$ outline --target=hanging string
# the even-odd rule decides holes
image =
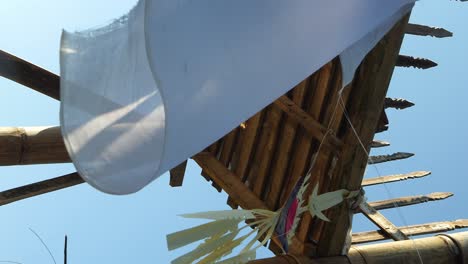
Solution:
[[[355,128],[349,116],[347,111],[343,100],[340,93],[338,100],[343,110],[344,115],[353,132],[353,133],[357,139],[361,147],[365,153],[368,159],[370,158],[370,154],[360,138],[360,137]],[[401,210],[401,209],[396,202],[397,201],[393,201],[393,205],[396,209],[401,221],[402,221],[405,226],[409,226]],[[424,264],[421,254],[413,238],[413,235],[408,235],[409,239],[411,240],[416,251],[418,255],[419,260],[421,264]],[[390,191],[390,190],[385,182],[384,181],[383,185],[387,193],[388,198],[391,199],[394,197]],[[371,164],[371,165],[375,170],[378,176],[382,176],[376,164]]]

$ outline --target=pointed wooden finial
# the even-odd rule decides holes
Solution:
[[[429,36],[439,38],[453,37],[453,33],[443,28],[433,27],[428,26],[424,25],[414,24],[409,23],[407,26],[406,30],[406,34],[416,35],[421,36]]]
[[[405,99],[399,98],[385,98],[384,104],[384,108],[394,108],[399,110],[402,109],[408,108],[414,106],[415,104]]]
[[[403,55],[399,55],[397,61],[396,66],[401,67],[412,67],[420,69],[428,69],[437,66],[438,64],[431,60],[423,58],[417,58],[410,56]]]
[[[415,179],[424,177],[429,175],[432,173],[429,171],[417,171],[409,173],[403,174],[390,175],[373,178],[365,179],[361,182],[363,187],[381,184],[394,182],[412,179]]]
[[[386,155],[370,156],[368,162],[368,164],[374,164],[386,162],[396,160],[405,159],[414,156],[414,153],[398,152],[390,155]]]

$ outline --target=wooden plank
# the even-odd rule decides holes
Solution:
[[[453,193],[447,192],[437,192],[425,195],[410,196],[397,198],[372,202],[368,204],[376,210],[381,210],[394,208],[407,206],[424,203],[434,201],[443,200],[453,196]]]
[[[277,150],[275,160],[272,165],[271,176],[272,181],[269,189],[266,194],[265,201],[267,207],[276,210],[279,206],[279,198],[284,184],[284,180],[286,177],[287,166],[291,158],[292,153],[291,153],[294,140],[299,125],[290,117],[286,116],[280,135],[280,139],[278,145],[278,152]],[[305,90],[307,83],[307,78],[295,87],[292,92],[292,101],[298,105],[301,106],[304,100]]]
[[[399,228],[402,232],[408,236],[412,236],[430,234],[450,231],[452,230],[468,228],[468,219],[459,219],[461,220],[439,222],[429,223],[418,225],[414,225],[402,227]],[[377,231],[374,231],[355,233],[352,234],[352,243],[355,244],[371,242],[385,240],[390,238],[384,234],[381,230]]]
[[[251,188],[256,195],[261,199],[264,197],[263,193],[267,179],[272,159],[277,146],[276,142],[277,142],[279,126],[282,116],[282,112],[278,109],[274,107],[269,107],[268,111],[267,111],[261,134],[259,136],[259,141],[255,155],[252,161],[252,165],[249,174],[249,180],[251,183]]]
[[[4,77],[18,83],[28,87],[34,90],[57,100],[60,100],[60,77],[46,70],[10,54],[0,50],[0,76]]]
[[[0,192],[0,206],[28,198],[55,191],[65,188],[80,184],[84,182],[82,178],[76,173],[72,173],[63,176],[39,182],[8,190]]]
[[[238,131],[237,127],[235,129],[228,133],[224,138],[224,142],[222,147],[221,150],[219,158],[222,163],[227,167],[229,167],[229,164],[231,160],[234,149],[234,145],[237,137]]]
[[[185,160],[185,161],[170,170],[170,186],[173,187],[178,187],[182,186],[185,173],[187,165],[187,160]]]
[[[392,223],[381,214],[372,207],[366,202],[362,202],[359,206],[361,212],[370,220],[376,225],[387,235],[392,238],[396,241],[404,240],[408,240],[409,238],[399,229]]]
[[[415,155],[412,153],[401,152],[397,152],[389,155],[382,155],[374,156],[370,156],[368,160],[368,164],[376,164],[381,163],[409,158]]]
[[[26,127],[22,128],[16,127],[0,127],[0,166],[11,165],[49,164],[52,163],[66,163],[71,162],[70,158],[64,144],[61,134],[60,127]]]
[[[258,137],[257,136],[261,130],[260,122],[262,121],[264,113],[260,111],[241,125],[241,134],[242,140],[239,144],[239,148],[234,158],[235,160],[235,166],[232,167],[232,170],[241,180],[243,183],[247,179],[248,175],[247,171],[250,164],[251,158],[253,156],[254,146],[256,141]],[[227,203],[229,205],[233,208],[237,208],[238,204],[229,196]]]
[[[333,182],[328,190],[334,190],[344,188],[350,190],[359,190],[367,161],[367,154],[370,148],[363,150],[354,133],[355,131],[364,145],[369,147],[379,120],[384,101],[404,34],[404,30],[409,18],[408,14],[399,22],[393,28],[376,46],[366,57],[356,73],[347,108],[350,120],[355,130],[350,129],[347,125],[343,138],[344,146],[341,152]],[[332,222],[325,223],[318,242],[317,255],[322,256],[332,256],[342,254],[352,219],[352,214],[347,203],[343,203],[327,211]]]
[[[258,133],[259,135],[260,123],[263,115],[262,111],[256,114],[246,122],[246,126],[245,131],[244,138],[241,151],[239,155],[239,162],[237,167],[235,170],[235,174],[239,176],[242,180],[243,183],[247,177],[246,172],[251,158],[253,153],[253,149]]]
[[[406,29],[405,33],[408,34],[422,36],[429,36],[439,38],[453,37],[453,33],[443,28],[427,26],[425,25],[413,24],[409,23],[406,28]]]
[[[394,182],[407,180],[412,179],[416,179],[420,178],[425,177],[431,174],[431,172],[429,171],[416,171],[410,173],[404,174],[400,174],[383,176],[374,178],[364,179],[362,182],[362,186],[364,187],[381,184]]]
[[[310,160],[309,154],[313,141],[312,135],[301,129],[298,133],[293,148],[291,162],[288,169],[288,179],[282,190],[280,198],[280,205],[284,204],[298,179],[303,176],[307,169],[306,166]],[[322,110],[323,101],[326,95],[332,72],[336,67],[336,65],[332,63],[328,63],[317,72],[311,76],[306,88],[309,94],[304,102],[306,112],[313,118],[317,120],[320,114],[321,108]]]

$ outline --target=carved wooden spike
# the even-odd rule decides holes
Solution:
[[[414,156],[414,153],[398,152],[390,155],[386,155],[370,156],[368,162],[368,164],[375,164],[380,163],[397,160],[404,159]]]
[[[468,219],[460,219],[460,220],[441,222],[428,223],[426,224],[408,226],[399,228],[404,233],[409,236],[419,235],[430,234],[449,231],[453,230],[458,229],[468,228]],[[378,231],[372,231],[356,233],[352,234],[352,243],[354,244],[371,242],[383,240],[391,238],[387,236],[380,230]]]
[[[384,176],[374,178],[364,179],[362,182],[362,186],[364,187],[381,184],[386,183],[401,181],[407,180],[410,179],[415,179],[427,176],[431,174],[431,172],[429,171],[416,171],[410,173],[404,174],[400,174]]]
[[[390,143],[385,141],[375,140],[371,142],[371,148],[378,148],[383,147],[390,146]]]
[[[443,28],[433,27],[424,25],[414,24],[413,24],[409,23],[406,29],[406,34],[409,34],[421,36],[429,36],[439,38],[453,37],[453,33]]]
[[[384,104],[384,108],[394,108],[399,110],[402,109],[408,108],[414,106],[415,104],[407,100],[399,98],[385,98]]]
[[[437,66],[438,64],[428,59],[422,58],[417,58],[410,56],[403,55],[399,55],[397,61],[396,66],[401,67],[412,67],[420,69],[428,69]]]
[[[63,176],[39,182],[0,192],[0,206],[17,201],[39,195],[59,190],[65,188],[80,184],[84,182],[82,178],[76,173],[72,173]]]
[[[378,201],[368,203],[375,209],[380,210],[394,208],[408,206],[416,204],[424,203],[432,201],[442,200],[453,196],[453,193],[447,192],[437,192],[426,195],[421,195],[404,197],[393,199]]]
[[[381,231],[392,238],[397,241],[402,240],[408,240],[409,238],[399,229],[395,226],[387,219],[366,202],[362,202],[359,206],[359,207],[361,211],[364,215],[381,229]]]

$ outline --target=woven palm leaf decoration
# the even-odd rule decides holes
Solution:
[[[206,263],[239,264],[245,263],[256,258],[256,250],[267,243],[275,233],[282,246],[283,252],[287,253],[301,217],[303,213],[309,211],[311,215],[326,221],[330,221],[322,212],[341,203],[345,200],[356,197],[360,192],[343,189],[318,195],[318,182],[314,187],[313,192],[309,197],[307,206],[305,203],[304,194],[308,187],[315,158],[308,173],[297,181],[284,206],[275,212],[263,209],[215,211],[180,215],[186,218],[195,218],[211,220],[211,222],[167,235],[168,250],[173,250],[198,241],[203,242],[193,250],[173,260],[171,264]],[[247,243],[237,255],[224,259],[223,258],[231,254],[233,250],[243,243]],[[249,227],[247,235],[240,232]],[[241,223],[245,224],[239,227]]]

